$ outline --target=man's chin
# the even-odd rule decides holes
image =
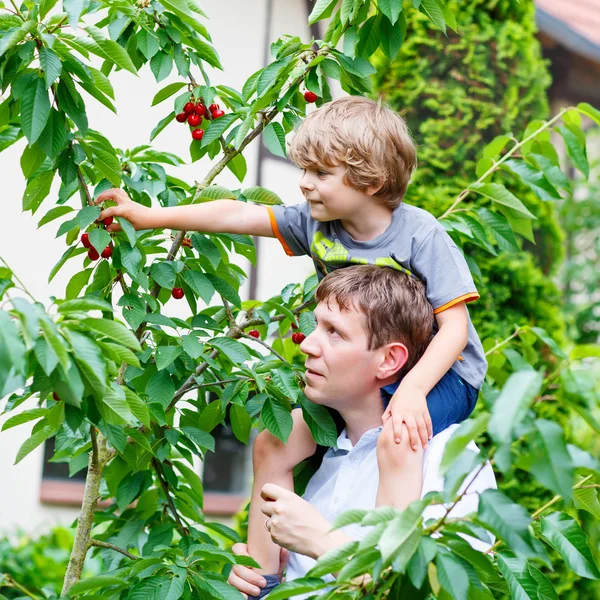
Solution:
[[[305,396],[309,399],[308,400],[316,404],[323,405],[327,406],[326,395],[321,391],[310,386],[310,384],[307,384],[304,389]]]

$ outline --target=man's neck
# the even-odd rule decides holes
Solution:
[[[382,425],[381,419],[384,409],[378,389],[373,395],[373,398],[364,398],[355,406],[346,406],[339,410],[340,414],[344,420],[346,427],[346,433],[353,446],[356,445],[364,433]]]
[[[346,219],[341,219],[341,223],[344,228],[353,239],[359,241],[369,241],[374,239],[385,232],[392,222],[393,210],[382,204],[376,203],[369,203],[364,210]]]

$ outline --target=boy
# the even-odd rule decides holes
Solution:
[[[426,284],[428,299],[434,310],[437,331],[422,357],[396,384],[382,388],[382,396],[391,400],[383,417],[384,424],[391,416],[395,441],[400,444],[403,424],[407,429],[412,448],[425,447],[432,435],[470,416],[487,368],[482,346],[472,325],[465,304],[479,297],[464,257],[435,218],[422,209],[401,203],[417,160],[414,143],[402,118],[380,103],[362,97],[347,97],[325,104],[306,118],[294,137],[289,152],[290,159],[305,171],[299,184],[307,203],[298,205],[267,207],[226,200],[178,207],[147,208],[131,201],[122,190],[107,190],[96,201],[114,200],[118,205],[104,210],[99,217],[123,216],[137,229],[166,228],[214,233],[226,232],[278,238],[288,255],[311,255],[320,279],[331,270],[353,264],[374,264],[412,273]],[[260,490],[266,481],[292,489],[292,467],[314,452],[314,442],[299,410],[294,412],[294,428],[285,447],[266,431],[258,436],[254,450],[255,474],[249,523],[249,550],[266,573],[276,573],[279,562],[279,548],[272,543],[260,511]],[[403,508],[421,491],[407,488],[405,498],[398,498],[396,505]],[[118,231],[116,222],[106,229]]]

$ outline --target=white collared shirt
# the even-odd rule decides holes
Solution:
[[[378,438],[382,427],[366,431],[354,447],[344,429],[337,440],[337,448],[330,448],[324,456],[321,466],[309,481],[303,497],[332,524],[339,514],[350,509],[375,509],[379,475],[376,452]],[[440,473],[440,466],[446,444],[459,425],[452,425],[432,438],[424,452],[422,497],[432,491],[443,491],[444,479]],[[460,517],[477,511],[479,496],[484,490],[497,487],[492,467],[488,462],[470,486],[469,491],[450,513],[451,517]],[[303,577],[315,564],[314,559],[291,552],[286,572],[286,582]],[[446,511],[443,505],[427,506],[423,513],[424,520],[441,518]],[[358,524],[352,524],[342,529],[350,538],[359,539],[369,531]],[[467,539],[474,548],[483,551],[490,545],[479,542],[473,538]],[[464,480],[459,492],[463,490],[473,479],[478,468]],[[466,447],[478,453],[478,447],[472,442]],[[326,580],[332,580],[332,576],[327,576]]]

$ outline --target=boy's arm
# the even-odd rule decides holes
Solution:
[[[112,206],[102,211],[99,220],[114,216],[126,218],[136,230],[162,228],[210,233],[227,233],[252,235],[264,237],[274,237],[268,211],[265,207],[243,202],[228,200],[217,200],[199,204],[170,207],[155,207],[149,208],[132,201],[123,190],[114,188],[106,191],[99,195],[95,202],[97,204],[110,200],[116,202],[116,206]],[[116,220],[106,228],[110,232],[121,230]]]
[[[404,378],[394,394],[384,415],[384,423],[391,415],[396,443],[400,443],[402,436],[402,422],[406,424],[412,448],[416,449],[420,442],[424,448],[432,435],[432,427],[425,397],[450,368],[464,349],[468,341],[468,318],[465,303],[461,302],[435,315],[439,329],[422,357]]]

